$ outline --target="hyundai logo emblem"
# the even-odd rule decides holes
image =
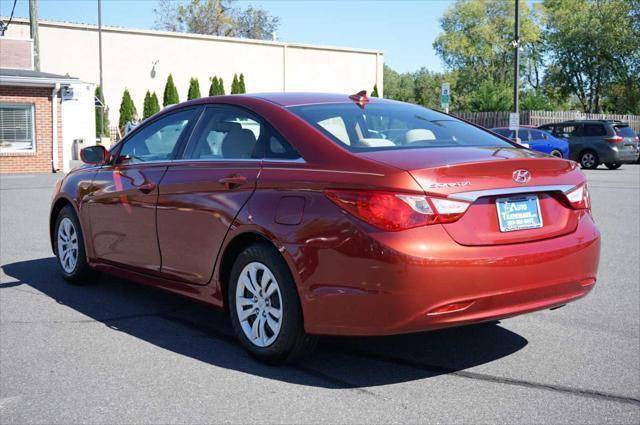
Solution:
[[[518,169],[513,172],[512,177],[514,181],[520,184],[524,184],[528,182],[531,178],[531,175],[529,171],[524,169]]]

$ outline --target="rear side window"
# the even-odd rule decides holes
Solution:
[[[591,137],[604,136],[607,134],[606,130],[604,126],[600,124],[586,124],[585,123],[583,132],[585,137]]]
[[[512,134],[512,130],[507,129],[503,128],[496,128],[498,129],[493,129],[492,131],[505,137],[510,138]]]
[[[233,108],[217,107],[215,108],[207,108],[200,120],[189,143],[185,157],[191,159],[209,160],[246,159],[258,158],[256,146],[263,129],[262,124],[256,119],[243,111]]]
[[[636,135],[634,131],[629,126],[625,125],[615,125],[614,128],[616,135],[623,137],[635,137]]]
[[[336,143],[352,151],[392,150],[416,148],[435,147],[484,146],[491,147],[514,147],[515,145],[507,142],[483,130],[447,115],[415,105],[400,103],[376,103],[368,104],[362,108],[354,103],[307,105],[290,107],[291,111],[318,129]]]

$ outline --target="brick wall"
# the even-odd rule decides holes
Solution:
[[[52,172],[52,130],[51,126],[52,120],[51,97],[52,87],[24,87],[0,86],[0,103],[21,103],[34,105],[35,137],[36,151],[27,153],[12,153],[8,152],[0,153],[0,173],[19,173]],[[58,149],[58,169],[62,164],[62,126],[60,102],[60,97],[58,97],[57,117]]]
[[[32,43],[31,39],[12,39],[4,37],[0,37],[0,51],[2,51],[2,55],[0,57],[0,68],[23,69],[33,70],[32,57]]]

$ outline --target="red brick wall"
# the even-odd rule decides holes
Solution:
[[[0,68],[23,69],[32,69],[32,45],[30,39],[24,39],[20,40],[16,39],[8,39],[4,37],[0,37],[0,51],[2,51],[2,55],[0,57]]]
[[[52,172],[52,130],[51,126],[52,120],[51,97],[52,87],[24,87],[0,86],[0,103],[22,103],[34,105],[35,137],[36,151],[28,153],[0,153],[0,173],[19,173]],[[62,126],[60,102],[60,97],[58,97],[57,117],[58,149],[58,168],[62,168]]]

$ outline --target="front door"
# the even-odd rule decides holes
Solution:
[[[162,258],[162,273],[168,277],[202,285],[209,282],[220,247],[232,223],[255,189],[262,156],[258,147],[258,141],[265,137],[264,127],[260,120],[242,109],[226,106],[214,106],[206,109],[193,132],[182,160],[173,162],[160,184],[157,215],[158,237]]]
[[[89,198],[88,205],[93,251],[96,260],[120,264],[147,271],[160,271],[161,262],[156,231],[156,206],[158,194],[158,186],[178,145],[195,113],[195,109],[187,109],[163,116],[139,128],[124,142],[112,164],[102,167],[94,177],[93,190]]]

